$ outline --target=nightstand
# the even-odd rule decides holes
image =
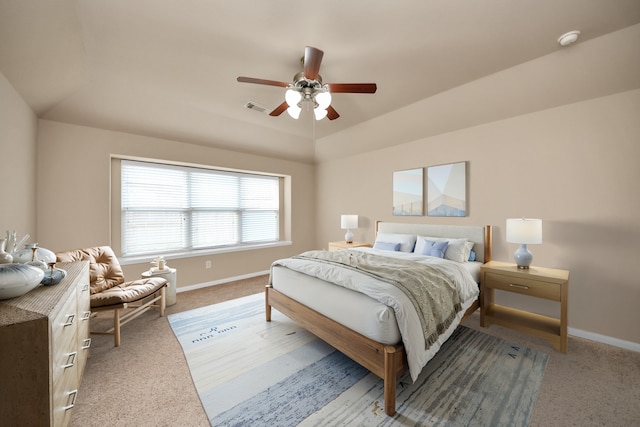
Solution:
[[[344,241],[337,241],[335,242],[329,242],[328,246],[328,250],[331,251],[346,249],[351,249],[359,247],[371,247],[371,245],[367,243],[361,242],[357,242],[347,243]]]
[[[495,324],[507,327],[548,340],[556,350],[566,353],[568,349],[567,327],[568,323],[568,289],[569,271],[534,266],[527,269],[520,269],[514,264],[495,261],[491,261],[481,267],[481,312],[480,325],[485,327]],[[560,302],[560,318],[545,316],[499,305],[494,302],[494,289]]]

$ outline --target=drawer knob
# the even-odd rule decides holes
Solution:
[[[66,369],[74,366],[75,362],[75,357],[76,359],[77,352],[72,352],[71,354],[70,352],[67,358],[67,364],[63,365],[63,368]]]
[[[510,287],[512,287],[527,290],[529,289],[529,286],[522,285],[516,284],[509,284]]]
[[[78,389],[72,391],[67,394],[67,402],[71,401],[68,405],[63,407],[64,412],[73,408],[75,404],[75,401],[77,394]]]
[[[84,350],[89,349],[91,345],[91,338],[87,338],[83,340],[83,345],[82,343],[81,349]]]
[[[84,312],[83,313],[81,321],[82,320],[89,320],[91,316],[91,311],[86,311]]]
[[[73,325],[75,317],[75,314],[70,314],[66,316],[68,317],[67,318],[66,323],[63,324],[63,327],[65,327]]]

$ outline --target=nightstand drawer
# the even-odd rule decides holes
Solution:
[[[487,272],[485,275],[485,287],[503,290],[546,299],[560,301],[561,297],[561,288],[558,284],[546,282],[520,277],[515,277]]]

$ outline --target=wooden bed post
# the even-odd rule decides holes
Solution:
[[[266,285],[265,290],[265,311],[266,321],[269,322],[271,321],[271,306],[269,302],[269,289],[272,288],[272,285]]]
[[[487,224],[484,228],[484,258],[483,262],[486,263],[491,261],[492,255],[492,226]]]
[[[383,380],[384,382],[384,407],[386,415],[393,416],[396,412],[396,382],[397,380],[396,376],[397,366],[396,356],[397,356],[396,348],[392,346],[384,346],[384,376]]]

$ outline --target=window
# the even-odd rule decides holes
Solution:
[[[121,166],[121,236],[122,256],[131,256],[223,248],[278,242],[280,231],[280,179],[274,176],[123,160]]]

